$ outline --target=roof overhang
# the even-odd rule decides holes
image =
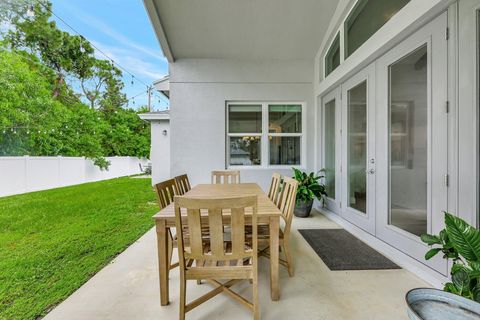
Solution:
[[[167,75],[162,78],[153,82],[153,85],[155,89],[159,91],[165,96],[168,98],[169,98],[169,75]]]
[[[143,0],[144,4],[151,23],[153,27],[158,40],[162,49],[163,53],[169,62],[174,62],[174,58],[171,51],[166,35],[161,22],[159,13],[158,8],[154,0]]]
[[[147,11],[161,47],[169,62],[174,62],[175,59],[203,59],[270,60],[313,60],[328,27],[340,0],[267,0],[263,1],[253,0],[143,0]]]
[[[162,111],[160,112],[155,112],[143,113],[138,115],[142,120],[154,122],[155,121],[169,121],[170,119],[169,112],[167,111]]]

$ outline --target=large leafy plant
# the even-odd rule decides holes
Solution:
[[[444,259],[452,259],[453,263],[451,270],[451,281],[445,284],[444,290],[467,298],[475,301],[480,302],[480,231],[461,219],[445,212],[445,228],[437,235],[425,234],[421,236],[421,240],[432,247],[424,256],[427,261],[442,251]]]
[[[316,175],[312,172],[308,174],[299,170],[300,169],[293,168],[294,173],[294,177],[299,183],[297,191],[296,199],[297,203],[301,202],[305,203],[313,200],[316,198],[320,201],[322,201],[323,197],[327,195],[324,184],[318,182],[325,177],[322,170]]]

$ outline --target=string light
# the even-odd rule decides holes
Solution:
[[[30,16],[30,18],[35,16],[34,8],[33,5],[28,5],[27,9],[27,13],[26,13],[29,18]]]
[[[83,43],[84,38],[81,34],[80,37],[80,51],[83,53],[85,53],[86,50],[85,49]]]

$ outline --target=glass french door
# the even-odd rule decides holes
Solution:
[[[376,144],[377,164],[376,184],[377,188],[376,207],[378,213],[376,223],[376,236],[414,258],[428,265],[443,274],[447,275],[447,263],[441,259],[441,255],[427,262],[424,257],[428,247],[420,241],[420,236],[425,233],[438,233],[443,227],[443,210],[447,210],[448,164],[448,114],[446,109],[447,103],[447,41],[445,37],[448,16],[444,13],[419,30],[376,61],[377,98],[376,127]]]
[[[372,64],[342,84],[342,151],[342,162],[341,166],[342,188],[341,214],[343,218],[372,234],[375,233],[375,129],[375,92],[374,65]]]
[[[341,91],[339,86],[322,98],[322,106],[321,110],[322,128],[322,166],[324,170],[326,191],[327,195],[325,203],[326,207],[331,211],[338,214],[340,212],[341,192],[341,170],[340,172],[341,162],[341,113],[342,109],[341,102]]]

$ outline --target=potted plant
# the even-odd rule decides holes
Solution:
[[[453,263],[451,270],[451,282],[446,283],[443,290],[475,301],[480,302],[480,231],[463,220],[450,214],[445,211],[445,229],[441,230],[438,235],[425,234],[420,237],[422,241],[432,247],[425,255],[427,261],[442,251],[444,259],[452,259]]]
[[[309,217],[313,204],[315,198],[316,198],[323,203],[323,197],[327,195],[325,189],[325,185],[321,184],[319,180],[325,177],[322,170],[316,175],[312,172],[308,174],[297,169],[293,168],[294,173],[294,177],[299,183],[297,191],[296,200],[296,204],[294,212],[295,216],[300,217]]]

